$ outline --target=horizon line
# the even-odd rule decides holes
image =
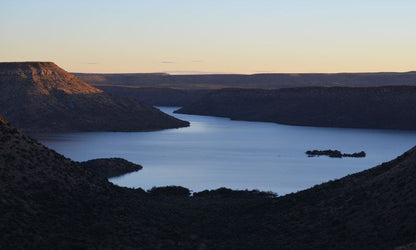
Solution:
[[[102,74],[100,75],[109,74],[143,74],[176,75],[248,75],[269,75],[278,74],[295,75],[318,74],[324,74],[328,75],[335,74],[384,74],[388,73],[393,74],[416,73],[416,70],[412,70],[408,71],[353,71],[349,72],[345,71],[333,72],[273,72],[243,73],[221,72],[213,72],[191,71],[179,71],[145,72],[73,72],[69,71],[70,73],[75,74]]]

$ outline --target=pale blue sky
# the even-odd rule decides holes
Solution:
[[[413,30],[416,24],[416,1],[404,0],[391,1],[381,0],[320,1],[304,0],[284,1],[260,0],[200,1],[196,0],[100,1],[89,0],[55,1],[3,1],[0,10],[0,61],[42,60],[55,62],[69,71],[88,72],[218,72],[241,73],[274,72],[407,71],[416,69],[416,34]]]

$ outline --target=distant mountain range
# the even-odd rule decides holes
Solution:
[[[195,89],[245,88],[289,88],[300,87],[323,86],[365,87],[387,86],[408,85],[416,85],[416,71],[402,73],[391,72],[369,73],[336,73],[332,74],[316,73],[301,73],[297,74],[285,73],[243,75],[235,74],[186,75],[172,75],[163,73],[149,74],[142,73],[134,74],[106,74],[84,73],[73,73],[83,80],[95,86],[129,86],[153,88]]]
[[[150,193],[139,189],[120,188],[110,183],[104,178],[89,171],[67,158],[49,149],[22,133],[0,117],[0,249],[236,249],[392,249],[399,246],[409,250],[416,245],[416,224],[414,220],[416,216],[416,147],[394,160],[374,168],[311,188],[307,190],[277,198],[260,192],[235,192],[225,189],[196,193],[190,198],[187,188],[171,187],[152,189]]]
[[[180,75],[158,74],[104,74],[82,73],[74,73],[81,78],[90,83],[96,87],[116,96],[134,98],[150,105],[163,106],[186,106],[198,101],[206,94],[214,90],[226,88],[238,88],[273,89],[307,87],[364,87],[409,86],[416,86],[416,71],[401,73],[390,72],[378,73],[349,73],[327,74],[265,74],[243,75]]]
[[[132,99],[114,97],[92,86],[50,62],[19,62],[17,63],[0,63],[0,112],[9,120],[22,130],[30,131],[137,131],[184,127],[190,123],[169,116],[154,108]]]

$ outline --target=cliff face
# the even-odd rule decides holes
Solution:
[[[6,118],[18,127],[25,130],[44,131],[130,131],[151,130],[182,127],[190,125],[188,123],[169,116],[156,109],[133,100],[111,96],[81,80],[50,62],[24,62],[20,63],[0,63],[0,110]]]
[[[253,89],[224,89],[211,92],[200,99],[176,111],[180,113],[220,116],[238,120],[260,121],[303,126],[343,127],[362,128],[398,129],[416,129],[416,87],[410,86],[398,86],[396,87],[356,88],[336,87],[320,87],[281,89],[275,90]]]
[[[86,94],[103,93],[103,91],[91,86],[77,77],[67,72],[52,62],[14,62],[10,63],[0,63],[0,83],[3,85],[8,84],[7,88],[4,88],[5,91],[26,91],[33,95],[38,94],[50,95],[55,91],[61,91],[67,94]]]

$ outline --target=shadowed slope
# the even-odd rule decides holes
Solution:
[[[25,130],[44,131],[130,131],[151,130],[182,127],[190,124],[167,115],[156,109],[130,99],[114,97],[84,82],[77,77],[72,75],[50,62],[24,62],[22,63],[0,63],[0,112],[10,121],[18,127]]]
[[[237,120],[242,120],[272,122],[283,124],[306,126],[339,127],[366,128],[395,129],[416,129],[416,86],[398,86],[396,87],[356,88],[338,87],[325,87],[293,88],[273,90],[255,89],[224,89],[214,91],[174,112],[181,113],[227,117]]]

